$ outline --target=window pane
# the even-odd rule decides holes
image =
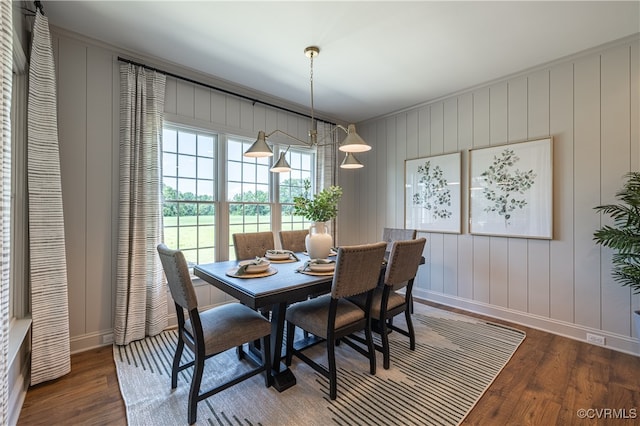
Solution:
[[[179,176],[184,177],[190,177],[195,178],[197,170],[196,167],[196,158],[192,156],[178,155],[178,172]]]
[[[215,158],[215,153],[214,138],[210,136],[198,135],[197,146],[197,155],[200,157]]]
[[[213,158],[207,158],[197,157],[197,175],[198,179],[214,179],[215,164]]]
[[[177,131],[173,129],[169,129],[165,128],[163,131],[162,147],[164,152],[170,152],[174,153],[177,152]]]
[[[179,152],[184,154],[195,155],[197,154],[196,147],[196,134],[187,132],[181,130],[178,135],[178,146]]]

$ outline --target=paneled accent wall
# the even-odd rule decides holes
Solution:
[[[611,276],[611,251],[594,245],[593,232],[610,219],[594,213],[594,206],[615,201],[615,193],[623,186],[625,172],[640,170],[639,111],[640,89],[639,40],[636,36],[436,101],[381,118],[357,124],[359,133],[373,146],[373,150],[358,157],[366,166],[358,174],[340,175],[340,183],[346,190],[340,213],[340,245],[380,240],[383,226],[404,228],[404,160],[459,151],[463,152],[462,234],[419,233],[429,240],[425,249],[426,264],[420,268],[414,293],[418,297],[494,316],[583,340],[588,332],[605,336],[607,346],[639,355],[640,345],[632,321],[632,311],[640,309],[640,298],[614,282]],[[553,136],[553,207],[554,233],[553,240],[543,240],[469,235],[468,230],[468,151],[472,149],[539,138]]]

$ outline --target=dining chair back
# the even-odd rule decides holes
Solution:
[[[308,234],[308,229],[302,230],[289,230],[279,231],[279,237],[282,249],[285,250],[290,250],[294,252],[302,252],[306,251],[306,245],[305,241]]]
[[[383,368],[390,369],[390,352],[388,336],[391,329],[409,337],[409,350],[415,350],[415,335],[411,317],[412,309],[412,288],[419,266],[422,261],[422,255],[426,241],[425,237],[413,240],[396,241],[392,243],[391,251],[388,258],[384,278],[384,285],[375,289],[371,308],[371,317],[375,324],[375,329],[381,336],[381,345],[375,345],[376,349],[383,353]],[[393,324],[392,318],[404,312],[407,329],[405,330]],[[362,307],[366,305],[366,300],[361,295],[350,299],[353,302]],[[404,294],[397,291],[405,288]]]
[[[264,371],[265,386],[269,387],[272,380],[271,376],[270,339],[271,325],[262,315],[239,303],[230,303],[199,312],[197,299],[186,260],[181,251],[170,249],[161,243],[157,248],[172,297],[175,303],[178,326],[178,339],[172,365],[171,382],[171,389],[177,388],[178,372],[193,366],[193,371],[188,399],[188,423],[196,423],[198,402]],[[200,388],[206,359],[235,347],[239,347],[260,338],[262,349],[261,354],[262,360],[253,368],[241,374],[231,378],[211,389],[201,392]],[[194,360],[180,365],[185,345],[193,352]],[[208,364],[208,368],[213,368],[216,364]],[[224,375],[225,371],[217,372]]]
[[[369,359],[370,373],[375,375],[376,367],[376,356],[372,337],[370,312],[373,291],[378,283],[386,246],[384,241],[372,244],[342,247],[339,248],[332,283],[331,293],[293,304],[286,310],[287,331],[286,364],[291,365],[293,355],[305,362],[315,370],[329,379],[329,395],[332,400],[337,398],[337,372],[335,356],[336,341],[344,342]],[[319,341],[326,341],[328,368],[316,362],[304,354],[305,350]],[[318,340],[310,345],[294,348],[295,326],[313,334]],[[365,334],[366,349],[352,341],[348,336],[363,329]],[[364,293],[365,307],[360,307],[350,302],[347,297],[359,295]]]
[[[389,228],[385,227],[383,230],[382,240],[387,243],[387,252],[390,252],[392,243],[395,241],[408,240],[412,240],[416,239],[417,235],[417,230],[413,229]]]
[[[274,237],[272,231],[263,231],[265,232],[237,233],[232,235],[236,259],[237,260],[241,260],[252,259],[265,256],[267,250],[271,250],[275,249]]]

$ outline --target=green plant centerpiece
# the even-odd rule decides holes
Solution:
[[[310,198],[311,183],[308,179],[304,181],[304,191],[303,195],[294,197],[294,214],[305,217],[307,219],[316,222],[326,222],[336,217],[338,212],[337,206],[342,194],[342,188],[338,186],[331,186],[319,192],[312,198]]]
[[[327,222],[336,217],[338,212],[338,203],[342,195],[342,188],[338,186],[331,186],[322,190],[310,199],[311,184],[309,180],[304,180],[304,191],[303,195],[293,197],[294,205],[294,214],[305,217],[306,219],[314,222],[309,229],[309,234],[305,237],[305,242],[307,253],[311,259],[325,259],[329,257],[333,244],[333,239],[327,228]]]
[[[594,233],[594,242],[615,251],[612,258],[614,280],[624,286],[629,286],[635,294],[640,293],[640,172],[631,172],[625,176],[627,180],[622,189],[615,194],[620,203],[597,206],[595,210],[610,216],[614,221],[613,226],[605,225]]]

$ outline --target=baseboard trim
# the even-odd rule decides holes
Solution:
[[[544,317],[484,303],[426,290],[418,289],[414,287],[413,294],[415,298],[439,303],[448,306],[465,310],[471,312],[484,315],[518,324],[587,343],[592,344],[586,340],[587,333],[603,336],[606,343],[603,347],[640,357],[640,340],[618,334]]]

